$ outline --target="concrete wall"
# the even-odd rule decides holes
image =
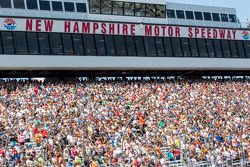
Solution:
[[[129,57],[95,56],[61,56],[29,55],[0,55],[0,70],[250,70],[250,59],[212,58],[186,58],[182,57],[178,58],[164,57]]]

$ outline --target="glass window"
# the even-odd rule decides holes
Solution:
[[[26,35],[25,32],[16,32],[12,33],[14,34],[14,41],[16,52],[16,54],[28,54],[27,43],[26,39]]]
[[[192,38],[189,39],[191,53],[191,57],[199,57],[199,52],[198,51],[196,39]]]
[[[172,46],[170,38],[166,37],[167,38],[163,38],[165,53],[166,57],[172,57],[173,55]]]
[[[140,37],[138,36],[136,37],[135,38],[135,47],[136,45],[137,56],[143,56],[144,57],[145,55],[146,57],[144,44],[143,37]]]
[[[39,2],[40,6],[40,10],[51,10],[50,6],[50,2],[48,1],[42,1],[40,0]]]
[[[186,15],[186,18],[189,19],[194,19],[194,16],[193,11],[185,11]]]
[[[246,57],[249,58],[250,58],[250,41],[244,41],[244,45],[246,53]]]
[[[153,56],[151,57],[156,56],[157,56],[157,51],[156,50],[154,37],[144,37],[145,44],[146,54],[148,56]]]
[[[81,34],[72,34],[73,44],[74,51],[75,53],[73,54],[78,55],[84,55],[84,51],[82,38]]]
[[[155,6],[154,4],[146,4],[146,17],[155,17],[155,11],[156,13]]]
[[[1,36],[2,35],[3,52],[5,54],[13,54],[15,53],[14,50],[13,37],[12,32],[2,32]]]
[[[232,22],[236,22],[236,15],[230,14],[229,15],[229,21]]]
[[[215,53],[214,48],[213,40],[210,39],[206,39],[207,48],[209,57],[215,57]]]
[[[62,45],[61,34],[57,33],[50,33],[49,36],[50,42],[51,54],[54,55],[63,55],[63,49]]]
[[[125,44],[124,36],[114,36],[114,38],[117,54],[119,56],[127,56]]]
[[[204,20],[211,21],[212,19],[211,13],[207,12],[205,12],[203,14],[204,16]]]
[[[145,4],[141,3],[135,3],[135,16],[145,17]]]
[[[165,56],[164,49],[163,38],[159,37],[155,37],[155,42],[157,51],[157,55],[161,57]]]
[[[86,55],[89,56],[95,56],[97,54],[96,51],[96,47],[94,42],[94,38],[93,35],[83,35],[84,46]]]
[[[62,35],[63,49],[63,51],[65,55],[74,55],[74,52],[73,47],[71,34],[68,34],[64,33],[60,35]]]
[[[230,49],[231,53],[233,58],[238,58],[239,57],[238,54],[236,46],[236,41],[232,40],[229,41]]]
[[[220,17],[219,13],[212,13],[213,21],[220,21]]]
[[[228,16],[227,14],[221,14],[221,21],[224,22],[228,22],[229,21]]]
[[[132,36],[125,36],[125,40],[128,54],[128,56],[136,56],[135,44],[134,37]]]
[[[27,9],[38,9],[37,1],[35,0],[26,0],[27,5]]]
[[[3,8],[11,8],[11,0],[0,0],[0,7]]]
[[[224,49],[222,49],[224,57],[225,58],[230,58],[231,56],[229,45],[228,40],[221,40],[222,48]]]
[[[113,2],[112,8],[113,6],[112,13],[114,15],[123,15],[123,2],[117,2],[113,1],[112,4]]]
[[[100,56],[105,56],[106,55],[106,51],[104,37],[103,35],[95,35],[95,41],[97,48],[97,55]]]
[[[180,38],[171,38],[173,47],[174,47],[173,51],[174,55],[174,57],[182,57],[183,55],[182,51],[181,42]]]
[[[52,1],[52,7],[54,11],[63,11],[62,2],[56,1]]]
[[[214,45],[216,56],[217,57],[222,58],[223,56],[221,44],[221,40],[214,40]]]
[[[24,0],[13,0],[14,8],[21,9],[25,9],[25,7]]]
[[[183,38],[181,39],[183,52],[184,57],[191,57],[189,45],[189,42],[187,38]]]
[[[243,41],[239,40],[236,41],[238,53],[240,58],[245,58],[245,52],[243,44]]]
[[[1,40],[2,38],[0,34],[0,54],[2,54],[3,53],[3,48],[2,48],[2,40]],[[1,34],[1,33],[0,33]]]
[[[183,10],[176,10],[177,18],[184,19],[185,19],[185,15]]]
[[[101,3],[101,13],[104,14],[111,14],[112,5],[110,0],[102,0]]]
[[[124,15],[129,16],[134,16],[134,11],[135,3],[129,2],[124,2]]]
[[[198,20],[203,20],[203,17],[202,12],[194,12],[195,16],[195,19]]]
[[[161,18],[165,18],[166,16],[166,9],[165,5],[157,5],[156,3],[156,17]]]
[[[205,41],[206,43],[205,39],[197,39],[198,48],[200,57],[208,57],[208,52],[207,51],[206,45]]]
[[[105,42],[107,50],[107,55],[110,56],[115,56],[116,54],[114,43],[114,40],[112,35],[106,35],[105,38]]]
[[[27,33],[27,37],[28,45],[29,54],[34,55],[36,55],[40,53],[39,49],[38,40],[37,33],[32,32],[28,32],[30,33]]]
[[[48,33],[38,33],[38,37],[40,49],[40,53],[44,55],[49,55],[50,53],[50,47],[49,42]]]
[[[100,13],[100,0],[90,0],[89,3],[89,7],[90,13],[98,13],[96,14]]]
[[[86,4],[84,3],[76,3],[76,6],[77,12],[86,12],[87,11],[86,8]]]
[[[168,9],[167,12],[167,17],[170,18],[175,18],[176,16],[175,15],[175,11],[173,10]]]
[[[64,5],[65,11],[70,12],[75,12],[75,10],[74,3],[72,2],[64,2]]]

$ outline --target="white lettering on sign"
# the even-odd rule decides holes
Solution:
[[[238,30],[234,29],[211,28],[203,27],[191,27],[164,25],[151,25],[147,24],[141,25],[142,24],[119,23],[98,22],[82,21],[59,20],[43,19],[33,19],[15,18],[11,18],[15,23],[15,28],[11,29],[7,29],[5,25],[0,27],[0,30],[16,31],[39,32],[47,32],[70,33],[95,34],[121,35],[142,36],[170,37],[176,37],[197,38],[216,39],[239,40],[250,40],[250,31],[239,29]],[[8,18],[0,18],[0,21],[4,24]]]

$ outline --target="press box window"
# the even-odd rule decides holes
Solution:
[[[63,11],[62,2],[54,1],[52,1],[52,7],[54,11]]]
[[[94,36],[89,34],[90,35],[83,35],[83,41],[85,42],[83,42],[85,50],[86,55],[90,56],[94,56],[98,53],[96,53],[96,49],[94,41]]]
[[[135,3],[129,2],[124,2],[124,15],[129,16],[134,16],[134,11]]]
[[[14,8],[21,9],[25,9],[25,7],[24,0],[13,0]]]
[[[185,19],[184,11],[182,10],[176,10],[177,18],[184,19]]]
[[[107,51],[107,55],[110,56],[115,56],[116,54],[115,46],[113,36],[111,35],[107,35],[105,36],[104,37],[104,38],[107,50],[105,51]]]
[[[29,9],[38,9],[37,2],[38,1],[30,0],[26,0],[28,10]]]
[[[165,18],[166,16],[166,12],[165,7],[166,9],[165,5],[156,5],[156,17],[161,18]]]
[[[16,52],[16,54],[28,54],[28,50],[27,45],[26,36],[25,32],[14,32],[14,41]]]
[[[15,53],[14,49],[13,40],[13,36],[12,32],[4,31],[2,33],[1,31],[1,36],[3,48],[3,53],[6,54],[13,54]]]
[[[74,3],[70,2],[64,2],[64,5],[65,11],[70,12],[74,12],[75,10]]]
[[[123,2],[113,2],[113,6],[112,13],[114,15],[123,15]]]
[[[62,55],[63,53],[63,48],[62,43],[61,34],[57,33],[50,33],[49,36],[50,43],[51,53],[54,55]]]
[[[229,21],[232,22],[236,22],[236,15],[229,14]]]
[[[204,20],[211,21],[212,20],[211,13],[207,12],[205,12],[203,13],[204,17]]]
[[[86,4],[84,3],[76,3],[76,6],[77,12],[86,12]]]
[[[74,52],[73,47],[71,34],[63,33],[65,34],[61,34],[62,38],[63,48],[63,53],[66,55],[74,55]]]
[[[183,56],[181,44],[181,38],[177,38],[173,37],[175,38],[171,38],[173,48],[174,56],[177,57],[182,57]]]
[[[203,20],[202,12],[194,12],[195,14],[195,19],[198,20]]]
[[[145,17],[145,4],[141,3],[135,3],[135,16]]]
[[[153,4],[146,4],[146,17],[155,17],[155,5]]]
[[[146,54],[148,56],[153,56],[151,57],[157,56],[157,52],[155,44],[155,40],[154,37],[144,37],[144,41]]]
[[[133,36],[123,36],[125,37],[125,41],[126,45],[125,44],[126,47],[128,56],[136,56],[137,54],[136,55],[135,41]]]
[[[173,10],[167,10],[167,17],[170,18],[175,18],[175,11]]]
[[[186,15],[187,20],[188,19],[192,19],[193,21],[194,17],[193,11],[185,11]]]
[[[95,40],[95,43],[97,47],[96,48],[98,56],[102,56],[106,55],[106,49],[105,45],[104,36],[102,35],[96,35],[94,36]]]
[[[29,54],[35,55],[40,54],[39,46],[38,42],[38,38],[37,33],[36,33],[31,32],[27,33],[27,38],[26,36],[28,43]]]
[[[3,8],[11,8],[11,0],[0,0],[0,7]]]
[[[49,40],[48,33],[38,33],[38,40],[39,44],[40,52],[42,55],[48,55],[52,53],[50,53],[50,49]]]
[[[100,13],[100,0],[93,0],[89,1],[89,7],[90,13],[92,13],[96,14]]]
[[[123,35],[119,36],[114,36],[114,40],[117,53],[117,56],[127,56],[126,46],[125,44],[125,40]]]
[[[110,0],[102,0],[101,3],[101,13],[104,14],[111,14],[112,5]]]
[[[83,37],[79,34],[72,34],[73,46],[75,56],[76,55],[84,55],[84,46],[82,38]]]
[[[224,22],[228,22],[229,21],[228,16],[227,14],[221,14],[221,21]]]
[[[50,10],[51,9],[50,6],[50,2],[48,1],[39,1],[40,9],[41,10]]]
[[[220,21],[220,17],[219,13],[212,13],[213,21]]]

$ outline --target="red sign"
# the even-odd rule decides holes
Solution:
[[[204,27],[191,27],[164,25],[137,24],[125,23],[96,22],[84,21],[57,20],[41,19],[26,19],[16,18],[14,22],[12,21],[10,25],[15,26],[15,28],[9,30],[21,31],[44,32],[72,33],[93,34],[98,34],[121,35],[144,36],[172,37],[198,38],[215,39],[240,40],[249,40],[250,31],[231,29],[212,28]],[[2,19],[5,24],[7,18],[1,18]]]

